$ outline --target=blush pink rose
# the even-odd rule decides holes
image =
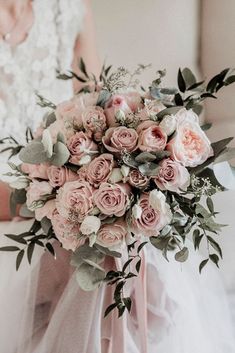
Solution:
[[[53,229],[57,238],[60,242],[62,245],[64,249],[69,250],[75,251],[79,246],[83,245],[85,241],[85,237],[81,237],[79,231],[79,225],[75,223],[76,224],[72,223],[65,218],[64,218],[57,212],[55,212],[51,219]]]
[[[164,204],[165,208],[161,207],[158,209],[154,209],[150,204],[149,193],[143,193],[140,197],[138,202],[138,206],[141,210],[140,215],[136,218],[132,216],[132,224],[133,232],[138,235],[151,236],[157,236],[160,230],[164,228],[164,226],[170,222],[171,217],[171,213],[168,204]]]
[[[129,184],[133,186],[133,187],[140,188],[140,189],[144,188],[148,185],[149,181],[148,177],[141,174],[139,170],[135,169],[131,170],[128,176],[128,180]]]
[[[101,212],[102,214],[110,216],[114,215],[120,217],[124,215],[130,204],[130,198],[129,198],[131,191],[129,184],[116,184],[102,183],[99,188],[99,189],[94,192],[94,202],[97,207]]]
[[[84,181],[85,182],[79,181],[74,181],[72,182],[66,182],[58,191],[56,199],[56,203],[57,209],[61,216],[72,221],[81,223],[88,214],[92,211],[93,207],[93,190],[89,183]]]
[[[53,215],[56,208],[55,201],[55,199],[54,199],[46,202],[42,207],[38,208],[35,209],[35,219],[39,221],[46,217],[49,219],[51,219]]]
[[[96,107],[89,107],[84,110],[82,114],[82,119],[83,125],[89,137],[95,136],[93,137],[97,141],[101,141],[103,133],[106,128],[106,117],[102,108],[98,106],[94,106]]]
[[[118,248],[124,243],[128,233],[127,230],[127,224],[123,221],[117,221],[111,224],[103,224],[99,230],[97,234],[96,243],[104,247],[108,247],[109,249],[113,249],[113,250]]]
[[[122,95],[113,95],[111,99],[107,102],[105,109],[105,113],[107,120],[107,124],[109,127],[113,127],[118,126],[115,116],[118,111],[121,110],[126,114],[128,114],[132,112],[132,111],[127,102],[126,98]]]
[[[114,128],[110,128],[106,131],[105,135],[102,140],[103,143],[106,149],[111,152],[116,153],[126,152],[130,152],[134,151],[137,147],[138,139],[138,135],[136,131],[134,129],[125,127],[123,126],[119,126],[121,127]]]
[[[91,185],[95,187],[99,187],[100,184],[107,181],[109,178],[111,174],[112,170],[114,166],[114,160],[113,155],[109,154],[103,154],[98,157],[95,158],[87,167],[87,179]]]
[[[54,122],[47,128],[50,133],[53,143],[54,145],[57,141],[58,134],[62,135],[64,138],[64,139],[66,143],[68,139],[74,135],[74,131],[73,126],[72,124],[67,124],[65,121],[61,120],[57,120]]]
[[[138,126],[137,131],[139,135],[139,137],[138,146],[141,151],[150,152],[155,152],[162,151],[165,149],[167,141],[167,136],[165,132],[158,126],[158,124],[152,121],[148,120],[143,122]]]
[[[98,102],[99,92],[88,92],[86,93],[81,93],[76,95],[72,98],[72,102],[74,102],[79,110],[79,111],[83,112],[87,107],[96,106],[97,100]]]
[[[37,178],[41,179],[48,180],[48,177],[47,173],[48,169],[48,164],[44,164],[32,165],[34,164],[23,163],[22,165],[21,163],[21,168],[22,172],[28,174],[30,178]]]
[[[199,120],[197,115],[191,110],[181,109],[176,115],[177,122],[176,131],[173,137],[168,144],[167,148],[172,154],[172,158],[187,167],[195,167],[203,163],[210,157],[214,154],[209,140],[206,135],[201,128],[199,124]]]
[[[168,158],[163,160],[159,163],[160,168],[159,172],[157,176],[154,180],[159,189],[164,190],[168,190],[174,192],[180,193],[180,190],[186,190],[190,183],[190,175],[187,169],[178,162],[172,160],[172,159]]]
[[[79,163],[82,157],[84,157],[88,155],[92,157],[97,153],[98,148],[91,138],[88,137],[87,134],[82,131],[75,133],[69,140],[67,146],[68,144],[68,148],[71,153],[70,162],[76,165],[79,165]]]
[[[63,120],[62,121],[69,126],[70,125],[78,127],[81,127],[82,125],[81,111],[75,101],[71,100],[69,100],[59,104],[56,108],[55,112],[56,118],[59,121]]]
[[[63,186],[65,182],[78,180],[78,178],[77,174],[73,172],[69,169],[65,167],[61,167],[51,166],[48,169],[48,175],[49,183],[50,183],[52,187],[56,187]]]
[[[29,209],[31,208],[33,203],[40,200],[47,195],[50,195],[53,189],[51,185],[48,182],[44,181],[39,181],[35,179],[33,179],[33,180],[30,184],[27,190],[27,195],[26,193],[27,199],[26,204]]]

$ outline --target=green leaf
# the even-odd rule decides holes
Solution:
[[[121,258],[122,254],[116,251],[110,250],[109,249],[98,244],[94,244],[94,247],[99,250],[102,254],[104,254],[108,256],[119,258]]]
[[[5,236],[14,241],[22,244],[27,244],[27,241],[23,238],[18,235],[10,234],[5,234]]]
[[[54,149],[52,158],[50,159],[50,163],[58,167],[60,167],[64,165],[68,160],[70,156],[70,153],[66,145],[59,141],[54,145]]]
[[[140,163],[151,162],[155,160],[156,158],[157,157],[153,154],[148,152],[143,152],[141,153],[135,157],[135,160]]]
[[[177,95],[176,93],[174,100],[175,100],[175,104],[178,106],[183,106],[184,104],[182,97],[179,93]]]
[[[182,73],[180,68],[178,71],[178,78],[177,78],[179,90],[184,93],[186,90],[186,84],[184,78],[182,74]]]
[[[222,153],[214,160],[214,164],[220,163],[226,161],[228,161],[234,158],[235,158],[235,149],[234,147],[230,148],[231,147],[226,147]]]
[[[196,79],[193,73],[190,69],[186,67],[182,71],[182,75],[186,84],[187,87],[190,87],[196,83]]]
[[[200,233],[199,229],[195,229],[193,233],[193,241],[195,250],[199,249],[200,244],[203,237],[203,235],[200,235]]]
[[[84,58],[80,58],[79,65],[79,67],[82,73],[89,79],[89,76],[87,72],[85,63],[83,59]]]
[[[118,303],[114,303],[110,305],[109,305],[105,311],[104,317],[108,316],[109,313],[117,307]]]
[[[208,208],[211,213],[214,214],[214,205],[212,200],[211,197],[207,197],[206,201],[207,205]]]
[[[157,117],[161,119],[166,115],[170,115],[174,114],[173,115],[177,114],[177,112],[183,108],[183,106],[179,107],[181,106],[175,106],[171,107],[164,109],[157,114]]]
[[[22,250],[24,249],[20,250],[17,256],[16,261],[16,270],[17,272],[19,268],[24,256],[24,250]]]
[[[141,260],[140,258],[136,264],[136,269],[137,273],[139,273],[141,265]]]
[[[202,261],[199,266],[199,272],[201,273],[203,268],[204,268],[207,263],[208,263],[209,259],[206,259]]]
[[[204,132],[205,131],[209,130],[212,126],[212,124],[210,123],[208,123],[203,125],[202,124],[201,128]]]
[[[214,249],[215,250],[218,252],[221,258],[223,257],[221,248],[220,246],[212,237],[208,236],[207,237],[207,238],[210,244]]]
[[[184,247],[184,248],[175,254],[175,260],[179,262],[184,262],[188,259],[189,253],[189,252],[188,248]]]
[[[235,82],[235,75],[233,75],[229,76],[227,79],[226,77],[225,84],[226,86],[231,84]]]
[[[71,265],[79,268],[84,262],[84,260],[88,260],[92,261],[96,263],[100,263],[104,259],[104,255],[94,247],[90,247],[88,244],[85,244],[81,246],[73,253],[71,260]]]
[[[53,257],[56,258],[56,255],[53,247],[51,243],[47,242],[49,243],[46,243],[46,248]]]
[[[210,254],[212,255],[209,255],[210,260],[219,268],[218,262],[219,264],[219,259],[218,255],[214,254]]]
[[[94,267],[89,265],[90,264],[83,263],[78,269],[76,273],[76,279],[81,289],[85,291],[91,291],[96,289],[104,279],[105,277],[105,272],[95,268]]]
[[[19,247],[13,246],[2,246],[4,247],[0,247],[0,251],[9,251],[10,252],[15,251],[19,251],[20,250]]]
[[[142,243],[138,246],[137,251],[138,255],[139,254],[143,247],[147,244],[149,243],[146,241]]]
[[[106,103],[110,98],[111,97],[111,93],[107,90],[101,90],[99,94],[99,95],[96,105],[100,106],[104,108],[104,107]]]
[[[132,301],[130,297],[125,297],[127,298],[123,298],[123,300],[124,304],[128,311],[129,313],[131,310]]]
[[[26,147],[22,148],[19,154],[19,157],[22,162],[32,164],[39,164],[44,162],[48,160],[46,150],[45,152],[44,145],[43,146],[42,142],[36,141],[31,141]]]
[[[31,262],[35,246],[35,242],[31,242],[28,247],[27,250],[27,255],[28,263],[31,264]]]
[[[45,126],[47,129],[50,125],[56,121],[56,117],[54,112],[51,112],[51,113],[47,115],[44,119],[45,119]]]
[[[160,168],[156,163],[148,162],[148,163],[141,164],[138,168],[141,174],[145,176],[157,176],[159,172]]]
[[[228,137],[230,138],[226,138],[213,143],[211,145],[213,149],[215,157],[219,156],[219,155],[224,149],[233,139],[235,137]]]
[[[130,259],[126,261],[124,265],[123,264],[122,272],[125,273],[125,271],[129,265],[133,260],[133,258],[130,258]]]

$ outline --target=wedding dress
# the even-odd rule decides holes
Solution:
[[[192,255],[186,264],[180,265],[174,261],[171,254],[169,264],[158,251],[150,245],[143,250],[143,264],[139,278],[131,281],[127,289],[133,300],[133,307],[131,315],[124,315],[122,319],[117,319],[117,313],[112,313],[104,319],[103,314],[106,307],[112,300],[112,288],[103,286],[93,292],[86,293],[79,288],[72,269],[69,264],[69,254],[58,246],[56,248],[57,258],[56,262],[49,253],[43,253],[40,249],[35,253],[31,266],[24,260],[19,271],[15,272],[15,253],[0,253],[0,353],[7,353],[231,353],[235,353],[235,344],[232,331],[225,293],[217,273],[212,267],[208,266],[202,275],[198,275],[198,265],[201,260],[198,255]],[[74,40],[82,25],[83,6],[81,0],[33,0],[35,22],[25,42],[12,49],[5,42],[0,42],[0,138],[10,134],[20,141],[24,140],[24,132],[28,125],[35,129],[42,118],[42,109],[36,105],[35,90],[55,103],[72,97],[72,82],[56,80],[56,68],[69,69],[72,61]],[[30,221],[0,223],[0,245],[9,245],[9,240],[3,237],[3,233],[19,233],[29,229]],[[1,159],[1,172],[4,171],[6,160]]]

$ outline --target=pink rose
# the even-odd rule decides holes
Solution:
[[[46,195],[50,195],[53,189],[51,185],[48,182],[44,181],[39,181],[35,179],[33,179],[33,180],[30,184],[27,191],[27,201],[26,201],[28,209],[32,209],[32,204],[36,201],[38,201],[44,198],[45,198]]]
[[[106,149],[111,152],[116,153],[125,152],[130,152],[134,151],[137,147],[138,139],[138,135],[136,131],[134,129],[125,127],[123,126],[119,126],[121,127],[114,128],[110,128],[106,131],[105,135],[102,140],[103,143]]]
[[[74,135],[74,131],[73,126],[72,124],[67,124],[65,121],[61,120],[57,120],[54,122],[47,128],[52,138],[53,143],[54,145],[57,141],[58,134],[61,134],[64,138],[66,142],[70,137]]]
[[[77,180],[82,181],[86,181],[87,179],[87,166],[82,166],[77,172]]]
[[[78,180],[78,178],[77,174],[71,171],[70,169],[63,167],[50,166],[48,169],[48,175],[49,181],[52,187],[56,187],[63,186],[65,182]]]
[[[56,208],[55,201],[55,199],[54,199],[46,202],[42,207],[38,208],[35,209],[35,219],[39,221],[41,221],[44,217],[48,217],[46,218],[51,219]]]
[[[60,103],[57,107],[55,111],[56,119],[59,121],[63,120],[62,121],[69,126],[69,125],[78,127],[82,126],[81,111],[75,101],[71,100]]]
[[[176,115],[177,121],[176,131],[173,137],[168,144],[167,148],[172,154],[172,158],[177,161],[182,163],[185,167],[195,167],[203,163],[210,157],[214,154],[209,140],[206,135],[200,127],[198,117],[192,110],[181,109]]]
[[[132,111],[123,95],[113,95],[111,99],[107,102],[105,109],[105,113],[107,120],[107,125],[110,127],[118,126],[115,115],[120,110],[127,114],[132,112]]]
[[[85,241],[85,237],[81,237],[79,233],[79,225],[76,223],[72,223],[65,218],[62,217],[59,213],[55,212],[51,220],[54,231],[57,238],[61,243],[64,249],[69,250],[75,251],[79,246],[83,245]]]
[[[89,107],[84,110],[82,114],[82,119],[83,125],[86,131],[90,138],[93,134],[95,140],[97,141],[101,141],[103,133],[103,132],[106,128],[106,118],[103,109],[100,107],[97,106],[93,107]]]
[[[98,244],[104,247],[109,247],[107,248],[115,249],[123,244],[128,233],[127,230],[127,226],[125,222],[121,221],[118,221],[111,224],[103,224],[99,230],[97,235],[96,242]]]
[[[87,134],[82,131],[76,133],[69,139],[68,143],[68,147],[72,155],[70,159],[70,162],[76,165],[79,165],[80,160],[81,161],[82,157],[89,156],[94,156],[97,152],[98,148],[96,144],[92,141],[92,139],[87,136]]]
[[[61,216],[72,221],[81,223],[86,216],[92,211],[93,207],[92,195],[93,193],[92,187],[87,182],[77,181],[71,182],[66,182],[58,191],[56,199],[56,203],[57,209]]]
[[[137,217],[132,216],[132,225],[134,233],[146,236],[157,236],[160,230],[164,228],[164,226],[170,222],[171,218],[171,214],[169,206],[165,202],[159,202],[159,206],[155,208],[150,204],[150,195],[147,193],[143,193],[140,197],[137,205],[141,209]]]
[[[135,169],[131,170],[128,176],[128,181],[133,187],[140,188],[140,189],[144,188],[148,185],[149,181],[148,177],[141,174],[139,170]]]
[[[72,98],[72,102],[75,103],[79,110],[82,112],[85,108],[93,106],[96,106],[97,100],[98,102],[99,92],[93,92],[91,93],[81,93],[77,95],[76,95]]]
[[[162,151],[165,149],[167,141],[167,136],[165,132],[159,127],[157,123],[152,122],[154,121],[147,120],[149,121],[145,121],[138,126],[137,131],[139,135],[139,139],[138,146],[141,151],[150,152],[155,152]]]
[[[186,190],[190,183],[190,175],[187,169],[178,162],[172,160],[172,159],[168,158],[163,160],[159,163],[160,168],[159,172],[157,176],[154,180],[159,189],[164,190],[171,190],[169,191],[180,193],[180,190]]]
[[[107,181],[109,178],[111,174],[112,170],[114,166],[114,162],[113,155],[109,154],[101,154],[100,156],[95,158],[87,167],[87,179],[89,183],[98,188],[100,184]]]
[[[129,197],[131,192],[129,184],[116,184],[102,183],[99,188],[99,189],[95,191],[94,196],[94,203],[103,214],[110,216],[114,215],[120,217],[124,215],[128,207],[129,207],[130,201]]]
[[[46,164],[40,164],[36,165],[24,163],[22,165],[21,163],[21,168],[22,172],[28,174],[30,178],[37,178],[41,179],[48,180],[47,169],[48,171],[48,165]]]

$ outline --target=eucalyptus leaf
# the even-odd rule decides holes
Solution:
[[[179,262],[184,262],[188,259],[189,253],[189,252],[188,248],[184,247],[184,248],[175,254],[175,260]]]
[[[160,168],[157,164],[150,162],[142,164],[141,164],[138,168],[141,174],[147,176],[157,176],[159,172]]]
[[[108,256],[119,258],[121,258],[122,254],[121,256],[121,253],[117,252],[118,251],[111,250],[98,244],[95,244],[94,247],[99,250],[102,254],[104,254]]]
[[[182,71],[182,75],[186,84],[187,87],[190,87],[196,83],[196,79],[193,73],[190,69],[186,67]]]
[[[19,268],[23,259],[24,255],[24,250],[22,250],[24,249],[20,250],[17,256],[16,261],[16,270],[17,272]]]
[[[183,106],[179,107],[181,106],[175,106],[171,107],[164,109],[157,114],[157,117],[161,119],[162,118],[166,115],[172,115],[172,114],[174,115],[180,110],[184,107]]]
[[[99,94],[99,96],[96,104],[99,106],[103,107],[103,109],[106,103],[110,98],[111,97],[111,93],[107,90],[101,90]]]
[[[135,160],[140,163],[151,162],[155,160],[156,158],[157,157],[153,154],[149,152],[143,152],[141,153],[135,157]]]
[[[20,207],[19,214],[20,216],[24,218],[33,218],[35,217],[35,213],[29,210],[26,204],[24,204]]]
[[[47,114],[45,118],[44,117],[45,121],[45,125],[47,129],[52,123],[54,123],[56,120],[56,116],[54,112],[50,112],[52,113]]]
[[[104,280],[105,276],[105,272],[90,265],[85,263],[83,263],[78,269],[76,273],[76,279],[81,289],[85,291],[91,291],[96,289],[101,283]]]
[[[54,149],[52,158],[50,159],[50,163],[55,166],[60,167],[64,165],[68,160],[70,156],[70,153],[66,145],[59,141],[54,145]]]
[[[93,261],[91,262],[97,263],[101,263],[104,258],[104,255],[94,247],[90,247],[88,244],[84,244],[77,249],[72,256],[71,261],[71,265],[79,268],[84,262],[86,260]]]
[[[48,159],[47,154],[44,147],[43,143],[39,141],[31,141],[26,147],[22,148],[19,154],[19,157],[22,162],[32,164],[39,164],[47,161]]]

